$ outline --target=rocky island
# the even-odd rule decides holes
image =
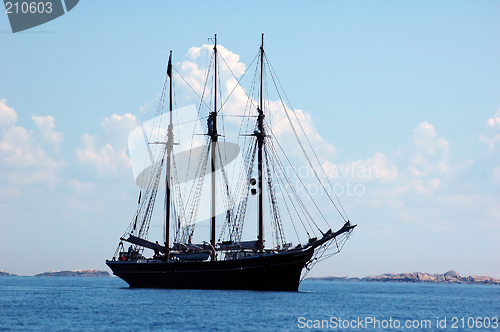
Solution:
[[[11,274],[3,271],[1,269],[0,272],[0,276],[16,276],[15,274]]]
[[[500,279],[496,279],[488,276],[475,276],[461,277],[457,271],[452,270],[442,274],[432,274],[420,272],[395,274],[391,273],[375,276],[370,276],[362,278],[354,277],[355,278],[334,276],[315,278],[307,278],[310,280],[326,280],[349,281],[381,282],[400,282],[423,283],[444,283],[467,284],[479,284],[500,285]]]
[[[36,276],[67,276],[88,277],[111,277],[109,273],[106,271],[102,271],[90,269],[86,269],[88,270],[65,271],[57,271],[47,272],[35,275]]]

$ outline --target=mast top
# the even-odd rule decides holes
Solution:
[[[167,70],[167,74],[171,81],[172,75],[172,50],[170,50],[169,61],[168,60]]]

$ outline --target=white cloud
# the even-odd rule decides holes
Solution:
[[[57,151],[59,144],[63,141],[64,134],[59,132],[54,131],[55,125],[55,119],[51,116],[38,116],[32,115],[32,118],[39,130],[43,139],[48,142],[54,144]]]
[[[245,64],[239,61],[240,57],[239,55],[228,50],[223,46],[219,44],[217,47],[219,63],[225,63],[219,67],[222,72],[228,72],[232,71],[236,77],[240,76],[244,73],[246,68]],[[191,66],[193,63],[197,68],[201,67],[195,62],[206,61],[206,55],[210,56],[213,51],[213,45],[204,44],[200,47],[191,47],[188,51],[186,55],[191,61],[186,61],[182,62],[183,67],[185,65]]]
[[[266,114],[272,114],[266,118],[266,122],[271,126],[273,132],[280,140],[281,144],[289,145],[291,152],[298,156],[303,154],[297,147],[294,131],[290,126],[290,121],[295,128],[297,134],[302,142],[307,153],[311,153],[304,132],[315,151],[321,151],[320,159],[323,163],[335,155],[335,147],[324,140],[318,133],[309,112],[298,109],[283,108],[283,104],[279,101],[266,101],[266,106],[270,109],[265,109]],[[240,56],[228,50],[223,45],[218,45],[217,49],[220,56],[219,63],[219,78],[222,88],[222,100],[225,114],[236,115],[243,115],[251,104],[253,114],[257,114],[255,107],[259,104],[253,98],[249,98],[245,90],[238,85],[238,81],[245,72],[247,66],[240,61]],[[202,95],[207,73],[207,60],[213,51],[213,45],[204,45],[200,47],[191,47],[186,55],[186,60],[180,62],[179,70],[184,78],[200,97]],[[235,124],[240,122],[239,118],[228,117],[224,120]],[[205,90],[205,99],[211,93]],[[178,75],[175,80],[184,82]],[[177,87],[185,85],[182,89],[186,89],[185,84],[178,85]],[[309,158],[315,159],[312,153]],[[211,105],[210,101],[206,100],[207,104]],[[192,92],[187,91],[192,96]]]
[[[342,180],[345,179],[351,182],[355,183],[375,181],[382,183],[390,183],[396,181],[398,178],[398,169],[390,159],[383,153],[378,152],[373,155],[375,156],[365,159],[361,159],[348,163],[344,163],[337,165],[330,161],[324,162],[322,166],[329,178]]]
[[[39,183],[47,183],[53,186],[58,180],[57,169],[64,165],[64,160],[57,161],[53,160],[34,137],[35,133],[27,130],[23,127],[14,126],[17,121],[17,115],[14,109],[6,105],[6,99],[0,100],[0,128],[2,128],[0,140],[0,165],[3,169],[2,174],[9,183],[13,185],[25,185]],[[44,117],[33,117],[38,126],[36,119],[43,125],[39,126],[42,137],[44,134],[44,128],[53,131],[54,127],[54,120],[52,116]],[[62,134],[56,132],[56,140]]]
[[[398,177],[398,169],[388,157],[384,153],[376,152],[374,156],[363,160],[361,159],[352,163],[351,167],[354,168],[352,172],[356,174],[356,178],[360,180],[360,181],[374,179],[378,180],[383,183],[388,183],[396,181]]]
[[[397,151],[386,155],[379,152],[373,158],[362,159],[346,166],[366,166],[379,164],[394,172],[389,172],[391,181],[374,181],[370,178],[361,184],[366,187],[365,195],[358,200],[368,209],[368,216],[374,213],[394,221],[394,228],[399,222],[418,224],[418,229],[448,234],[473,227],[479,231],[498,230],[498,203],[498,185],[500,181],[500,168],[495,154],[484,156],[475,161],[467,161],[451,164],[450,142],[440,136],[437,129],[426,121],[418,125],[411,136],[410,144]],[[498,121],[490,118],[489,127],[496,130]]]
[[[3,132],[2,138],[0,142],[0,154],[1,158],[0,161],[3,165],[24,168],[30,166],[42,164],[47,159],[47,155],[45,151],[35,144],[32,138],[33,133],[28,132],[25,128],[22,127],[8,126]]]
[[[409,145],[405,149],[398,152],[376,152],[370,157],[349,162],[339,163],[333,161],[336,151],[335,147],[323,139],[314,125],[314,120],[309,112],[300,109],[292,110],[278,101],[266,101],[268,115],[265,120],[271,127],[275,135],[286,150],[291,152],[292,157],[301,164],[307,165],[301,151],[296,142],[295,135],[299,136],[311,160],[315,160],[304,137],[304,132],[318,156],[322,167],[334,183],[338,182],[363,183],[368,191],[377,192],[376,199],[380,200],[385,196],[389,201],[396,202],[400,199],[404,200],[411,195],[417,195],[423,197],[431,197],[439,193],[460,167],[450,167],[450,144],[445,138],[441,137],[435,127],[426,121],[421,123],[415,128]],[[201,95],[206,78],[206,66],[205,55],[211,56],[213,45],[204,45],[200,47],[194,47],[189,50],[179,69],[186,80]],[[242,114],[248,105],[248,96],[242,88],[237,88],[224,106],[225,110],[231,114]],[[239,61],[239,56],[219,45],[219,50],[233,70],[237,78],[241,77],[247,67]],[[221,60],[221,82],[223,89],[223,96],[230,94],[238,81],[227,70]],[[500,115],[488,121],[489,126],[496,130],[500,127]],[[409,210],[412,203],[395,205]],[[259,103],[251,98],[252,109]],[[295,133],[289,123],[295,127]],[[234,121],[229,118],[225,120]]]
[[[411,164],[410,169],[411,175],[417,177],[434,176],[437,174],[445,173],[450,170],[450,166],[448,165],[449,151],[449,142],[440,136],[432,125],[425,121],[418,126],[414,131],[413,140],[413,147]]]
[[[126,153],[127,149],[127,138],[131,131],[137,126],[136,117],[129,113],[122,116],[116,114],[104,119],[101,123],[106,135],[105,142],[100,148],[96,148],[97,137],[86,133],[81,138],[82,147],[76,149],[76,155],[79,162],[97,169],[100,176],[111,176],[115,177],[129,172],[130,166],[130,160]]]
[[[128,137],[131,131],[138,126],[136,117],[129,113],[128,113],[121,116],[116,114],[111,115],[109,118],[105,118],[101,123],[101,125],[104,129],[108,139],[115,149],[122,151],[122,150],[126,150],[127,146]]]
[[[160,95],[159,93],[158,95],[147,102],[139,108],[139,110],[142,114],[143,113],[152,109],[156,107],[159,101]]]
[[[494,179],[499,183],[500,183],[500,166],[498,167],[496,167],[493,172]]]
[[[412,137],[412,143],[407,150],[403,151],[399,157],[404,167],[400,167],[400,175],[396,191],[402,194],[409,192],[414,192],[420,195],[430,195],[435,192],[440,188],[443,181],[450,177],[452,169],[448,163],[450,154],[449,143],[447,140],[440,136],[434,126],[425,121],[417,126]]]
[[[493,149],[495,145],[499,142],[500,142],[500,109],[499,109],[494,116],[494,117],[487,120],[487,133],[479,136],[482,141],[490,146],[491,149]]]
[[[492,129],[500,130],[500,108],[496,113],[494,117],[494,118],[489,119],[487,122],[488,126]]]
[[[14,185],[27,185],[40,183],[44,183],[54,186],[58,180],[59,182],[59,177],[57,173],[57,169],[64,164],[60,162],[58,163],[51,159],[50,159],[38,167],[33,169],[25,170],[14,172],[10,172],[7,176],[10,183]]]
[[[280,102],[272,102],[270,106],[270,111],[269,111],[272,115],[271,121],[274,134],[278,136],[281,136],[285,134],[293,134],[293,130],[290,125],[291,122],[296,129],[296,130],[300,131],[300,124],[303,127],[305,134],[309,136],[314,140],[323,140],[317,132],[312,122],[311,116],[309,112],[306,112],[299,109],[292,111],[288,108],[284,109]]]
[[[207,59],[210,59],[210,55],[213,51],[213,45],[206,44],[200,47],[191,47],[186,54],[186,60],[178,63],[179,70],[184,78],[194,91],[200,96],[203,94],[203,89],[207,76],[208,63]],[[236,84],[234,80],[234,76],[239,77],[244,73],[246,68],[245,64],[239,61],[239,55],[228,50],[222,45],[217,45],[218,55],[219,79],[222,85],[226,87],[226,96],[232,91]],[[176,75],[176,82],[183,82],[183,79]],[[185,89],[191,90],[190,88],[177,85]],[[233,80],[230,86],[226,85]],[[210,91],[205,91],[206,95]]]
[[[76,179],[69,180],[69,184],[74,190],[77,194],[85,194],[92,193],[92,191],[96,188],[96,184],[90,182],[80,181]]]
[[[6,99],[0,99],[0,125],[9,126],[14,124],[17,120],[17,115],[13,108],[8,107],[6,104]]]
[[[371,157],[346,163],[336,164],[330,161],[323,162],[323,167],[330,178],[337,179],[337,183],[361,183],[367,195],[366,199],[374,206],[385,204],[390,209],[399,210],[398,215],[415,215],[411,202],[412,198],[419,196],[429,197],[437,193],[445,182],[451,177],[454,169],[448,165],[449,155],[449,142],[438,134],[437,130],[426,121],[418,125],[414,131],[409,144],[403,149],[388,154],[381,152],[377,152]]]
[[[425,155],[432,158],[435,157],[441,158],[441,157],[449,152],[449,143],[444,139],[438,135],[434,127],[426,121],[420,124],[414,131],[415,133],[413,139],[415,146],[419,148],[423,151]]]
[[[428,193],[437,190],[440,182],[439,177],[447,176],[451,169],[448,164],[449,154],[449,142],[438,135],[434,127],[427,122],[422,122],[415,130],[410,144],[404,151],[387,155],[381,152],[377,152],[371,157],[337,165],[328,160],[323,163],[323,167],[330,178],[344,178],[354,182],[369,182],[374,185],[377,183],[393,190],[398,196],[411,189],[420,194]]]
[[[272,129],[273,134],[276,136],[282,146],[292,155],[298,157],[303,155],[297,141],[297,137],[301,142],[304,149],[313,162],[316,158],[311,150],[311,146],[318,157],[321,164],[325,163],[332,159],[336,154],[336,150],[334,146],[323,139],[318,133],[313,120],[309,112],[300,109],[290,110],[287,106],[286,111],[280,101],[269,102],[269,113],[273,116],[267,120]]]
[[[437,190],[439,187],[440,182],[439,179],[431,179],[423,181],[424,180],[422,180],[413,179],[408,182],[408,186],[409,188],[414,190],[419,194],[426,194],[428,195]]]

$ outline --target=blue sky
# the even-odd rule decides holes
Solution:
[[[489,275],[500,277],[500,106],[500,3],[493,1],[469,2],[464,1],[374,2],[348,1],[156,2],[110,1],[81,1],[72,11],[55,20],[24,32],[11,34],[7,15],[0,15],[0,250],[5,254],[0,260],[0,270],[26,275],[52,270],[91,268],[105,269],[104,260],[110,258],[134,211],[137,193],[127,155],[127,135],[135,126],[152,118],[163,80],[169,50],[174,51],[174,62],[184,61],[190,47],[200,47],[217,32],[220,44],[239,56],[239,62],[248,65],[257,52],[261,33],[265,33],[265,48],[293,106],[309,115],[307,127],[336,152],[324,156],[324,165],[346,168],[377,166],[378,175],[368,179],[341,177],[334,180],[364,184],[365,194],[340,197],[352,221],[360,224],[341,254],[317,267],[312,274],[362,276],[392,272],[424,271],[439,274],[455,268],[461,275]]]

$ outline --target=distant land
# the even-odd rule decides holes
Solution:
[[[500,285],[500,279],[496,279],[488,276],[475,276],[461,277],[458,272],[454,270],[451,270],[443,274],[432,274],[419,272],[411,273],[405,273],[397,274],[391,273],[375,276],[370,276],[362,278],[354,277],[341,277],[337,276],[323,277],[316,277],[306,278],[309,280],[324,280],[347,281],[381,282],[396,282],[419,283],[443,283],[466,284],[477,284]]]
[[[87,277],[111,277],[109,273],[107,271],[91,270],[77,270],[75,271],[55,271],[47,272],[35,275],[35,276],[39,277],[40,276],[66,276]]]
[[[0,272],[0,276],[16,276],[15,274],[11,274],[3,271],[1,269]]]

